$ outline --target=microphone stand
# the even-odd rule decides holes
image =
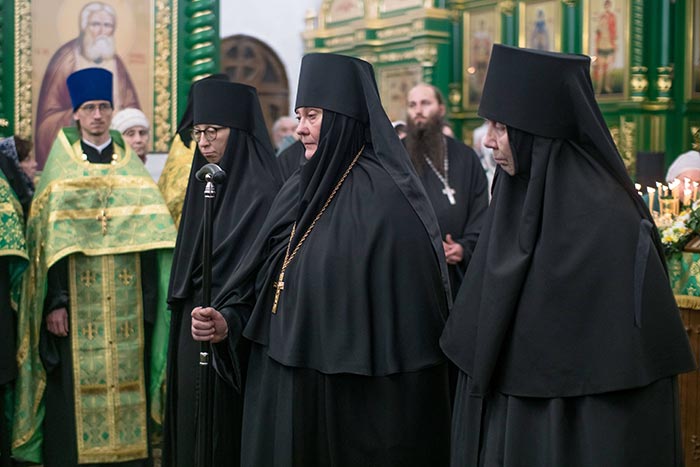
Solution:
[[[198,381],[199,385],[197,407],[195,459],[197,467],[212,467],[212,427],[213,403],[212,399],[213,379],[213,374],[210,367],[211,355],[211,342],[200,342]],[[206,164],[196,174],[196,179],[206,182],[204,193],[204,218],[202,248],[202,307],[211,307],[212,244],[213,207],[216,194],[215,184],[220,184],[225,180],[226,174],[217,164]]]

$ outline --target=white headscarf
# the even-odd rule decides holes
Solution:
[[[111,128],[123,133],[130,128],[136,126],[140,126],[150,129],[150,124],[145,114],[141,110],[134,108],[125,108],[116,113],[112,119]]]
[[[696,169],[700,170],[700,152],[692,150],[678,156],[668,169],[666,176],[666,181],[671,182],[679,176],[683,172],[689,169]]]

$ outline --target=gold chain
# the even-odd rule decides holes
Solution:
[[[363,145],[358,152],[336,185],[321,209],[312,222],[290,255],[290,249],[292,240],[296,230],[296,222],[294,222],[290,236],[283,263],[281,269],[278,282],[275,285],[276,290],[272,313],[276,313],[277,306],[280,294],[284,287],[284,275],[287,268],[300,249],[306,239],[314,228],[318,220],[320,219],[338,191],[363,152],[365,146]]]

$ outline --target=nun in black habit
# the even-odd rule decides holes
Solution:
[[[245,324],[244,336],[252,341],[244,404],[242,466],[445,466],[448,461],[449,425],[449,395],[447,365],[437,342],[446,318],[450,294],[439,228],[429,201],[410,164],[410,160],[382,108],[371,65],[361,60],[333,54],[313,54],[303,57],[296,106],[308,161],[284,184],[244,265],[215,304],[232,328]],[[319,131],[313,133],[312,115]]]
[[[277,157],[278,162],[282,176],[285,181],[291,177],[298,168],[306,162],[305,155],[305,149],[303,143],[300,141],[296,141],[283,150]]]
[[[494,45],[478,114],[490,123],[485,141],[499,163],[490,208],[471,262],[441,340],[443,351],[461,369],[453,413],[452,466],[616,466],[677,466],[683,463],[680,445],[677,375],[696,367],[669,283],[659,238],[650,215],[627,174],[595,100],[589,72],[590,57],[541,52]]]
[[[172,215],[176,228],[179,228],[187,185],[189,180],[188,175],[191,168],[195,149],[192,144],[193,140],[191,134],[193,123],[193,86],[189,87],[186,105],[181,118],[177,126],[176,132],[171,142],[167,160],[158,180],[158,186]],[[229,82],[226,74],[214,74],[201,79],[200,81],[216,79]]]
[[[193,89],[193,123],[195,129],[202,130],[195,139],[199,143],[193,159],[173,261],[168,301],[172,310],[169,356],[167,407],[165,421],[164,466],[191,467],[194,463],[196,421],[195,416],[199,346],[191,337],[191,312],[202,300],[201,244],[203,231],[204,183],[197,181],[194,174],[208,161],[205,157],[216,159],[214,147],[224,148],[217,163],[227,174],[226,181],[217,187],[213,219],[212,297],[216,297],[255,239],[281,183],[281,179],[256,92],[254,87],[212,79],[195,83]],[[242,390],[240,378],[217,376],[213,386],[213,463],[218,466],[238,466],[240,439],[240,419],[242,411]],[[230,345],[242,354],[245,363],[246,345],[238,346],[240,329],[238,333],[230,332],[226,342],[218,345]],[[227,141],[217,141],[228,134]]]

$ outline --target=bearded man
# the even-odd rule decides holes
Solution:
[[[487,180],[477,155],[471,148],[443,133],[444,119],[446,110],[443,97],[436,87],[421,82],[408,92],[408,109],[407,134],[404,141],[410,157],[434,209],[440,226],[453,296],[458,290],[475,246],[488,203]]]
[[[118,110],[129,107],[140,108],[136,90],[123,62],[116,53],[114,33],[116,26],[116,12],[112,7],[101,2],[91,2],[84,6],[80,14],[80,32],[79,36],[60,47],[52,57],[45,72],[39,96],[36,118],[36,135],[35,154],[39,169],[43,168],[52,144],[60,129],[71,125],[73,117],[73,110],[69,93],[66,84],[67,77],[75,71],[91,67],[105,68],[113,74],[113,109]]]

